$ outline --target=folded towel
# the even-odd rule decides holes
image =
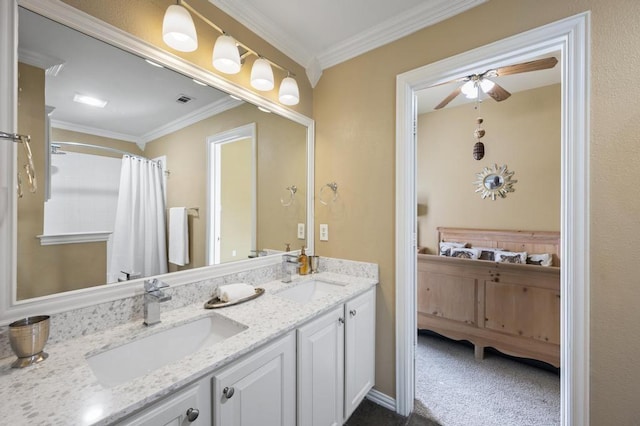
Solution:
[[[185,265],[189,263],[189,241],[187,219],[187,211],[186,207],[175,207],[170,208],[169,221],[169,262],[181,266]]]
[[[255,288],[249,284],[243,283],[237,283],[220,286],[218,288],[218,297],[221,301],[226,302],[234,301],[246,297],[251,296],[255,294]]]

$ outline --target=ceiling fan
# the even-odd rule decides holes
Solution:
[[[474,99],[478,97],[480,91],[485,93],[498,102],[507,99],[511,94],[502,87],[489,78],[492,78],[515,74],[552,68],[557,64],[558,60],[554,57],[540,59],[531,61],[488,70],[479,74],[474,74],[464,77],[446,82],[440,84],[447,84],[455,82],[463,83],[434,108],[437,110],[444,107],[460,94],[463,93],[467,98]]]

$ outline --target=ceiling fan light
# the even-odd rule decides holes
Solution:
[[[492,81],[485,78],[483,78],[480,82],[480,86],[483,92],[486,93],[493,89],[493,88],[495,85],[496,84]]]
[[[163,23],[163,41],[169,46],[176,50],[184,52],[191,52],[197,49],[198,44],[196,31],[194,23],[190,14],[183,6],[177,5],[170,5],[165,12]]]
[[[215,69],[227,74],[237,74],[241,68],[241,61],[239,51],[235,39],[229,35],[223,34],[216,40],[214,47],[213,54],[212,63]]]
[[[251,85],[256,89],[262,91],[268,91],[274,89],[274,78],[272,69],[270,63],[266,60],[262,58],[258,58],[254,63],[252,67],[251,74]]]
[[[279,100],[282,104],[291,106],[299,103],[299,89],[297,83],[295,79],[289,76],[288,76],[282,80],[279,90]]]
[[[478,88],[476,84],[476,81],[472,80],[468,80],[461,88],[461,92],[469,99],[474,99],[478,97]]]

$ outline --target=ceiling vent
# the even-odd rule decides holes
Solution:
[[[188,103],[194,99],[194,98],[191,97],[187,95],[182,94],[181,93],[175,101],[181,104],[185,104]]]

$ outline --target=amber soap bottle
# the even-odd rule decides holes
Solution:
[[[305,249],[303,246],[301,249],[301,253],[298,258],[299,266],[299,274],[302,275],[307,275],[309,272],[309,262],[308,257],[305,253]]]

